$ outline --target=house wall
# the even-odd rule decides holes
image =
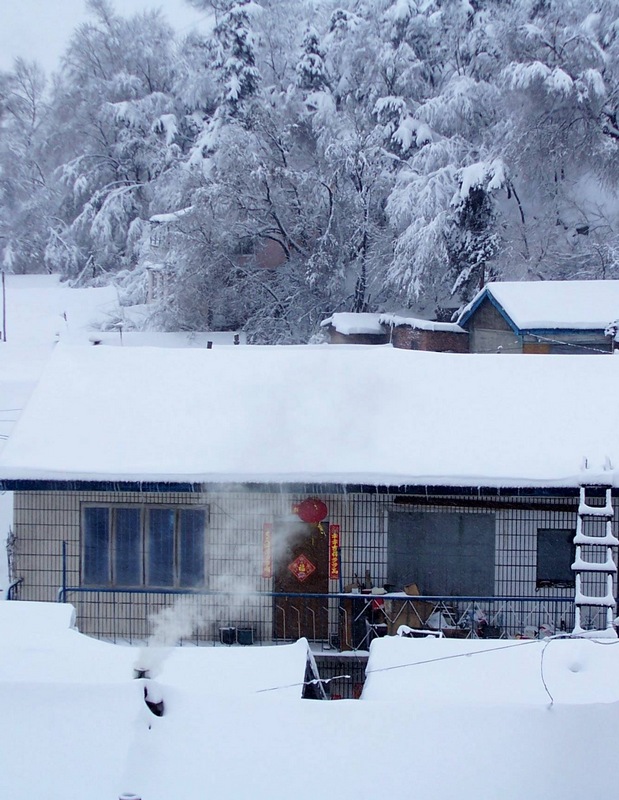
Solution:
[[[470,319],[466,327],[469,332],[469,347],[471,353],[494,353],[499,352],[522,353],[522,338],[516,335],[502,316],[488,299],[484,299]]]
[[[292,506],[307,495],[243,492],[201,493],[57,492],[15,492],[14,525],[16,538],[14,560],[16,576],[22,579],[19,598],[24,600],[55,601],[63,584],[63,542],[66,542],[66,585],[73,588],[81,586],[81,509],[85,504],[178,505],[208,506],[209,520],[205,544],[207,563],[207,591],[233,592],[236,600],[226,599],[225,620],[216,609],[205,636],[211,638],[220,622],[232,622],[252,616],[263,621],[270,616],[265,611],[271,600],[263,601],[262,606],[248,610],[246,601],[237,599],[241,594],[272,590],[272,579],[262,577],[264,524],[292,514]],[[341,526],[343,572],[348,584],[356,571],[363,577],[367,568],[373,569],[372,578],[376,584],[386,581],[385,519],[378,498],[366,496],[336,496],[323,497],[330,510],[330,521]],[[171,600],[161,593],[147,592],[132,595],[130,601],[116,593],[93,591],[86,594],[69,593],[67,599],[76,605],[78,612],[78,627],[85,633],[101,629],[101,615],[109,616],[107,632],[111,638],[149,634],[144,611],[142,624],[136,624],[136,605],[151,609],[164,607]],[[257,635],[264,640],[270,638],[271,631],[261,621]],[[330,580],[329,592],[339,592],[340,580]],[[193,600],[184,598],[185,606]]]
[[[190,494],[180,493],[154,494],[103,492],[16,492],[14,509],[15,551],[15,577],[23,579],[19,599],[55,601],[63,582],[62,541],[67,542],[66,585],[80,587],[81,559],[80,508],[86,503],[172,504],[209,506],[209,521],[205,544],[208,574],[206,590],[216,592],[234,592],[208,618],[204,637],[211,641],[223,623],[254,619],[260,639],[270,639],[270,597],[248,604],[247,593],[272,591],[272,579],[262,577],[264,524],[293,514],[293,505],[306,498],[306,494],[228,491]],[[576,498],[515,498],[477,497],[473,500],[456,496],[420,497],[352,493],[320,496],[329,509],[328,523],[340,526],[342,578],[328,581],[330,593],[346,589],[356,576],[363,581],[367,569],[375,586],[383,586],[388,581],[389,514],[426,513],[438,515],[448,513],[493,515],[495,534],[494,569],[494,594],[498,596],[529,597],[573,597],[573,588],[536,588],[537,528],[576,529]],[[101,614],[108,618],[110,637],[147,635],[146,609],[161,608],[174,599],[153,591],[129,597],[120,592],[111,593],[92,591],[86,595],[70,594],[67,599],[78,608],[78,627],[85,632],[101,630]],[[336,609],[332,609],[331,626],[337,630]],[[145,608],[140,624],[136,605]],[[198,601],[192,597],[182,599],[187,605]],[[417,581],[414,573],[410,573],[410,583]]]
[[[557,354],[591,354],[612,352],[612,343],[610,337],[605,336],[603,331],[583,330],[567,330],[559,329],[541,334],[526,333],[516,335],[494,305],[486,297],[468,321],[470,353],[494,353],[499,352],[516,353]]]
[[[414,328],[404,325],[393,327],[392,342],[394,347],[403,349],[442,352],[465,353],[469,351],[468,335],[464,333],[458,333],[450,331],[436,331]]]
[[[542,352],[553,354],[597,354],[612,353],[612,341],[601,332],[589,331],[568,331],[559,330],[538,335],[526,334],[523,338],[523,353]]]
[[[374,345],[380,345],[389,343],[389,333],[377,334],[368,333],[366,334],[346,334],[338,331],[331,325],[326,326],[329,337],[329,344],[351,344]]]

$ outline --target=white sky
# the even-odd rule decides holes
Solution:
[[[48,73],[56,67],[61,56],[75,27],[87,19],[84,0],[0,0],[0,70],[11,69],[15,57],[23,57],[29,60],[37,60]],[[179,30],[188,31],[205,16],[205,12],[200,12],[189,6],[185,0],[112,0],[114,8],[125,17],[147,9],[161,8],[169,22]]]

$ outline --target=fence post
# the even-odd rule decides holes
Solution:
[[[131,793],[123,793],[119,796],[119,800],[141,800],[141,799],[138,795]]]
[[[67,553],[67,544],[66,540],[63,540],[62,545],[62,588],[61,593],[59,599],[62,602],[66,602],[67,576],[67,569],[66,565]]]

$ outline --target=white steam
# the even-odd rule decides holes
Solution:
[[[258,533],[249,544],[247,538],[247,520],[242,520],[241,524],[231,515],[221,515],[228,520],[223,526],[220,518],[216,534],[219,541],[225,541],[227,550],[233,557],[222,562],[230,574],[211,575],[209,581],[209,594],[191,594],[178,596],[173,604],[162,609],[149,618],[151,634],[145,646],[141,647],[135,665],[136,672],[146,672],[151,679],[160,672],[163,663],[174,647],[202,632],[207,632],[206,638],[217,637],[217,627],[229,627],[232,622],[247,618],[251,625],[252,614],[259,606],[259,599],[254,596],[259,589],[262,571],[262,543]],[[283,557],[296,538],[304,532],[299,529],[305,526],[298,518],[289,514],[278,514],[278,535],[272,540],[272,557],[274,562]],[[256,520],[273,519],[273,508],[252,506],[252,529],[256,524]]]

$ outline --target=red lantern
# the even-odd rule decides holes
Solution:
[[[299,503],[296,513],[303,522],[314,524],[318,524],[328,516],[328,508],[324,502],[316,498],[309,498]]]

